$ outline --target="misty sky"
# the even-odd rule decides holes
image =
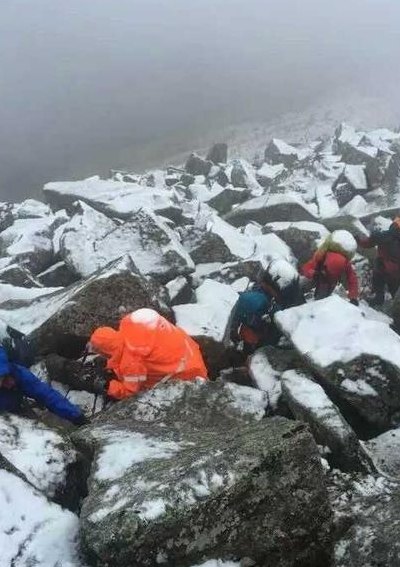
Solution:
[[[79,177],[121,166],[140,167],[140,149],[153,143],[184,136],[188,141],[196,132],[259,117],[263,120],[289,110],[299,109],[339,87],[385,88],[386,83],[398,82],[400,47],[400,0],[181,0],[0,0],[0,199],[16,199],[35,193],[46,181]],[[120,163],[120,154],[127,148],[132,148],[132,163]]]

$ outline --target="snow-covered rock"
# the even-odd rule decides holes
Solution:
[[[271,165],[265,162],[256,172],[256,178],[260,185],[265,188],[269,188],[273,185],[279,184],[280,180],[281,181],[287,176],[288,172],[283,163],[279,163],[275,165]]]
[[[202,158],[193,152],[189,157],[186,162],[185,167],[186,172],[190,174],[195,176],[202,175],[207,176],[209,173],[213,165],[212,161]]]
[[[274,260],[283,259],[288,263],[294,265],[296,260],[290,248],[280,237],[275,234],[263,234],[254,238],[256,244],[255,257],[261,259],[263,265],[266,267]]]
[[[40,218],[50,216],[52,213],[50,207],[44,203],[40,201],[33,199],[27,199],[14,207],[14,214],[16,218],[22,219],[35,218]]]
[[[35,337],[39,351],[44,353],[51,352],[59,341],[68,342],[73,337],[88,338],[96,327],[104,325],[115,326],[123,314],[128,313],[142,307],[152,307],[168,317],[172,316],[168,306],[168,299],[165,290],[152,280],[139,274],[130,258],[124,257],[108,265],[100,272],[87,279],[72,286],[66,290],[34,300],[30,304],[14,310],[1,308],[0,317],[16,328]]]
[[[320,379],[333,388],[339,399],[344,399],[368,422],[376,426],[389,428],[400,421],[400,339],[387,323],[367,318],[366,313],[337,296],[332,296],[326,299],[290,309],[278,313],[275,318],[279,326],[313,370],[318,373]]]
[[[317,203],[319,216],[323,219],[333,217],[338,214],[339,210],[339,205],[337,200],[334,194],[331,186],[327,184],[319,184],[316,190],[316,201]]]
[[[40,282],[39,278],[35,278],[27,268],[17,263],[10,263],[9,265],[4,267],[0,267],[0,282],[21,287],[34,288],[40,287]]]
[[[4,470],[0,470],[0,482],[1,486],[0,497],[1,518],[0,523],[0,567],[30,567],[34,566],[47,567],[84,567],[79,556],[79,520],[77,516],[55,504],[48,501],[43,495],[19,478]]]
[[[321,243],[329,234],[329,232],[324,225],[317,223],[304,221],[302,222],[278,222],[266,224],[262,231],[269,233],[273,233],[280,237],[289,247],[301,265],[308,260],[316,250]]]
[[[211,162],[216,165],[227,162],[228,152],[228,147],[226,143],[215,143],[209,150],[206,157],[206,160]]]
[[[56,288],[30,287],[30,288],[0,283],[0,307],[9,302],[15,303],[16,305],[20,304],[27,304],[36,299],[45,296],[58,292],[63,289],[58,287]]]
[[[135,264],[142,274],[156,277],[164,283],[177,276],[187,274],[194,270],[193,262],[181,245],[173,231],[158,217],[144,211],[139,211],[132,214],[129,220],[122,224],[117,224],[107,217],[87,205],[80,203],[77,212],[65,227],[61,240],[61,247],[60,254],[68,266],[76,273],[84,277],[89,276],[112,261],[126,254],[130,254]]]
[[[117,404],[93,423],[77,432],[74,437],[95,455],[88,483],[88,497],[84,500],[80,521],[83,548],[97,565],[108,563],[116,567],[134,562],[145,567],[156,567],[161,561],[170,565],[201,563],[214,557],[250,557],[259,565],[271,560],[275,564],[294,565],[301,557],[304,564],[315,565],[316,557],[329,556],[330,538],[328,533],[330,517],[322,471],[315,443],[306,429],[297,423],[282,419],[262,420],[266,395],[255,389],[226,384],[201,382],[171,382],[151,391]],[[294,489],[296,498],[286,498]]]
[[[73,475],[69,479],[70,471],[79,468],[78,455],[69,439],[40,422],[15,415],[3,414],[0,418],[0,453],[22,473],[29,482],[48,497],[62,503],[79,504],[76,492],[77,487],[72,484],[74,482]]]
[[[225,217],[227,221],[235,226],[245,225],[252,221],[257,222],[263,225],[269,222],[286,221],[315,221],[317,212],[315,208],[307,204],[296,194],[284,193],[256,197],[236,207],[229,213]]]
[[[74,274],[64,261],[59,261],[54,264],[39,274],[38,274],[36,278],[38,282],[45,287],[59,287],[57,286],[67,287],[72,284],[76,282],[78,278],[76,274]]]
[[[18,219],[14,221],[12,225],[0,233],[0,254],[11,256],[18,262],[28,267],[34,275],[36,274],[49,266],[53,256],[53,249],[52,236],[54,229],[54,216],[47,216],[49,217],[30,219]]]
[[[190,301],[192,297],[193,293],[192,289],[187,279],[187,278],[180,276],[167,283],[165,287],[166,287],[171,305],[176,305],[185,303]]]
[[[141,185],[136,183],[126,183],[110,180],[102,180],[97,175],[84,180],[78,181],[57,182],[47,183],[43,189],[46,200],[52,205],[59,209],[65,207],[70,207],[76,200],[80,200],[109,216],[124,219],[128,218],[137,211],[143,209],[162,214],[175,207],[173,190],[168,191],[165,187],[159,186],[145,188]]]
[[[318,444],[328,448],[332,454],[334,465],[346,471],[356,470],[365,472],[369,470],[369,460],[362,447],[355,433],[342,415],[338,407],[333,403],[320,385],[313,380],[306,371],[290,370],[282,374],[282,389],[283,397],[296,419],[308,423]]]
[[[386,474],[395,479],[400,479],[400,429],[392,429],[380,435],[365,442],[365,444],[373,461],[378,469],[384,474]]]
[[[293,146],[288,144],[282,140],[274,138],[270,142],[265,151],[265,161],[270,164],[276,165],[277,164],[282,164],[286,167],[291,168],[299,161],[304,160],[308,156],[308,152],[304,150],[301,150]]]

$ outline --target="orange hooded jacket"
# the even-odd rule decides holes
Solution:
[[[95,350],[108,357],[107,368],[115,374],[116,378],[111,380],[108,387],[108,395],[115,399],[122,399],[136,394],[142,390],[149,389],[166,377],[184,380],[191,380],[197,377],[207,378],[207,371],[199,347],[195,341],[181,329],[173,325],[155,311],[148,309],[140,309],[121,319],[118,331],[108,327],[99,327],[91,336],[90,343]]]

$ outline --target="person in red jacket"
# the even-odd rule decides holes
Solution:
[[[357,241],[362,248],[372,248],[377,246],[377,255],[374,266],[372,281],[372,290],[375,296],[370,300],[371,305],[379,306],[384,303],[386,286],[393,298],[400,286],[400,217],[396,217],[388,229],[389,230],[372,232],[369,238],[361,238]]]
[[[332,233],[323,243],[308,262],[301,267],[300,273],[308,279],[312,280],[315,287],[315,299],[322,299],[327,297],[332,294],[336,286],[341,280],[345,279],[349,298],[352,304],[358,305],[359,288],[357,275],[351,263],[351,260],[357,249],[357,243],[353,236],[347,231],[343,230],[337,230]]]
[[[108,359],[106,368],[114,375],[107,385],[107,393],[110,398],[120,400],[136,394],[140,391],[150,389],[158,383],[167,379],[188,380],[193,380],[198,377],[207,378],[207,371],[198,344],[183,330],[168,321],[154,310],[142,308],[124,317],[120,322],[118,330],[107,327],[101,327],[95,330],[90,339],[89,343],[91,350],[104,356]]]

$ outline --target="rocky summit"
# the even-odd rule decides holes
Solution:
[[[361,289],[359,306],[349,304],[341,284],[330,297],[283,310],[275,316],[282,337],[278,345],[259,349],[247,359],[233,347],[227,334],[232,309],[240,296],[274,260],[284,260],[291,270],[305,263],[333,231],[344,229],[361,238],[372,230],[385,230],[400,210],[400,133],[385,128],[364,132],[342,123],[331,136],[301,146],[276,138],[265,140],[265,154],[252,162],[230,155],[226,143],[217,143],[202,155],[191,153],[184,164],[142,174],[114,170],[109,179],[51,182],[44,186],[41,201],[30,199],[18,204],[0,202],[0,320],[26,334],[35,346],[36,361],[31,370],[82,409],[89,422],[80,427],[70,425],[28,400],[21,414],[0,414],[0,567],[332,567],[399,566],[400,420],[400,294],[378,311],[369,305],[374,252],[359,249],[353,260]],[[98,395],[97,381],[104,375],[104,361],[94,354],[84,355],[85,344],[97,326],[116,327],[122,316],[142,307],[154,309],[190,334],[199,343],[211,380],[168,381],[142,394],[111,404]]]

